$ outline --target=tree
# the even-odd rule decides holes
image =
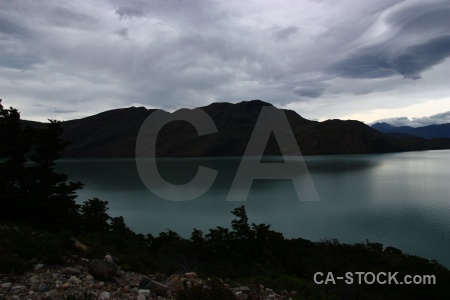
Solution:
[[[232,220],[231,224],[232,224],[234,238],[238,240],[244,240],[253,238],[253,234],[248,223],[248,218],[245,209],[245,208],[242,204],[242,206],[234,209],[231,213],[237,217],[237,219]]]
[[[77,223],[79,206],[75,203],[76,191],[83,186],[78,182],[67,182],[68,176],[54,172],[55,159],[56,161],[69,143],[58,138],[62,131],[61,122],[52,120],[43,128],[35,128],[24,126],[20,119],[20,112],[14,108],[5,109],[0,100],[0,157],[6,159],[0,165],[0,199],[2,208],[0,218],[20,219],[55,228],[75,227]]]
[[[83,203],[80,209],[81,218],[82,224],[82,229],[86,232],[92,232],[97,231],[104,232],[108,231],[109,227],[110,217],[107,213],[107,201],[103,201],[97,198],[93,198]],[[118,220],[115,220],[116,226]]]

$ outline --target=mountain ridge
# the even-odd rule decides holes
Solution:
[[[213,103],[200,108],[210,116],[216,125],[218,132],[203,136],[198,136],[197,132],[192,125],[184,121],[173,121],[164,126],[159,132],[156,144],[156,157],[242,156],[252,133],[262,107],[274,105],[260,100],[251,100],[233,104],[224,102]],[[418,150],[450,149],[450,139],[437,139],[429,140],[417,137],[385,134],[361,122],[352,120],[328,120],[321,122],[308,120],[291,110],[283,110],[288,120],[303,155],[381,153]],[[65,155],[70,158],[85,158],[90,157],[107,158],[134,157],[135,153],[136,138],[143,121],[156,110],[143,107],[131,107],[111,110],[87,117],[63,122],[64,131],[61,137],[70,141],[71,145],[67,147]],[[264,151],[265,155],[280,155],[276,140],[272,135]],[[25,121],[26,125],[41,126],[43,123]]]
[[[436,124],[419,127],[403,126],[396,126],[389,124],[385,122],[377,122],[370,126],[384,133],[390,133],[405,134],[419,137],[427,139],[440,138],[450,138],[450,123],[440,124]]]

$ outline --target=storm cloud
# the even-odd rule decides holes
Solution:
[[[173,110],[183,107],[198,107],[217,101],[238,102],[244,100],[261,99],[279,106],[295,109],[300,114],[313,119],[337,118],[380,109],[407,107],[428,101],[450,97],[444,75],[450,71],[447,59],[450,55],[450,17],[450,4],[446,1],[398,1],[382,0],[374,2],[352,1],[285,1],[278,3],[255,1],[127,1],[111,0],[64,2],[19,0],[2,2],[0,13],[0,94],[5,104],[18,107],[25,118],[38,120],[78,118],[110,109],[135,105]]]
[[[422,72],[444,61],[450,54],[450,36],[447,31],[450,26],[450,3],[442,3],[435,6],[436,2],[426,4],[420,3],[397,11],[387,16],[378,26],[390,26],[391,33],[380,41],[375,41],[372,45],[359,47],[352,51],[343,59],[332,65],[329,70],[340,76],[352,78],[383,78],[395,76],[399,74],[407,78],[416,79],[420,78]]]

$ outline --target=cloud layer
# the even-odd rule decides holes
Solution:
[[[0,13],[0,94],[7,105],[17,106],[28,119],[60,118],[65,119],[80,117],[108,109],[133,105],[142,105],[172,110],[181,107],[195,107],[218,101],[236,102],[258,98],[283,107],[304,108],[298,113],[314,118],[332,118],[392,106],[392,100],[386,101],[386,93],[396,96],[397,107],[412,105],[425,100],[450,97],[441,75],[450,71],[447,59],[450,55],[450,3],[446,1],[399,1],[383,0],[372,3],[364,1],[285,1],[278,3],[255,1],[120,1],[111,0],[64,2],[20,0],[2,2]]]
[[[450,123],[450,111],[438,114],[427,117],[410,118],[406,117],[399,117],[382,119],[373,123],[380,122],[384,122],[390,124],[394,126],[400,126],[421,127],[431,125],[439,124],[443,124]]]

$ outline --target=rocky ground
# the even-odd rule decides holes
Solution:
[[[131,299],[135,300],[156,299],[177,299],[177,291],[194,286],[201,286],[206,289],[210,288],[208,284],[212,280],[198,278],[196,273],[175,274],[170,276],[159,274],[146,275],[129,272],[122,272],[121,276],[110,280],[97,280],[90,274],[88,266],[89,260],[84,258],[74,257],[64,266],[50,266],[42,264],[35,264],[34,270],[20,276],[0,274],[0,300],[11,299],[74,299]],[[230,290],[235,295],[236,299],[289,299],[297,293],[284,291],[280,295],[268,288],[261,286],[253,290],[246,286],[234,286],[224,283],[224,287]]]

